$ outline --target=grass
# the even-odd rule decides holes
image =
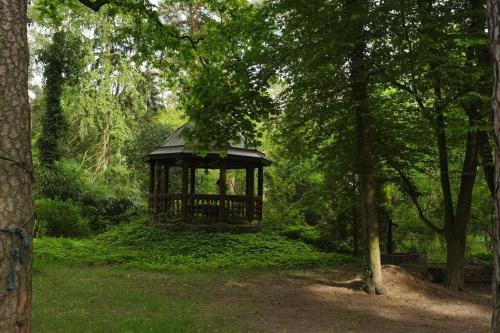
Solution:
[[[121,265],[126,267],[144,270],[175,272],[214,271],[235,271],[265,269],[317,268],[353,261],[352,256],[322,252],[300,241],[291,240],[277,234],[250,234],[204,233],[171,231],[153,227],[144,222],[134,222],[119,226],[105,233],[93,238],[77,240],[73,239],[51,238],[34,239],[34,264],[36,269],[50,263],[58,263],[88,265]]]
[[[321,268],[353,261],[351,256],[322,252],[307,244],[278,235],[261,233],[254,234],[204,233],[170,231],[153,227],[142,220],[121,225],[105,233],[88,239],[42,238],[34,240],[34,279],[33,318],[34,332],[68,333],[79,332],[244,332],[245,328],[236,319],[239,313],[254,311],[251,302],[236,305],[210,301],[209,292],[213,292],[213,282],[223,280],[222,286],[229,289],[231,280],[257,272],[265,274],[284,269]]]
[[[239,332],[243,330],[234,322],[224,317],[238,310],[234,308],[222,309],[210,307],[203,295],[191,291],[191,287],[186,282],[194,278],[180,275],[170,276],[158,273],[129,270],[119,267],[66,267],[49,265],[36,272],[34,276],[33,317],[33,331],[43,333],[101,332],[105,333],[112,332]],[[209,281],[211,277],[203,275],[196,278]]]

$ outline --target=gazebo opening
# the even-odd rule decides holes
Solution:
[[[179,128],[167,138],[165,142],[154,151],[145,157],[145,161],[150,164],[149,211],[152,221],[162,223],[176,223],[200,225],[208,225],[218,223],[234,225],[249,225],[253,220],[262,220],[263,198],[263,168],[270,165],[271,161],[261,152],[255,149],[245,147],[243,137],[229,148],[224,157],[218,151],[210,151],[203,157],[194,154],[192,150],[187,147],[183,138],[185,130],[193,126],[193,123],[187,123]],[[200,193],[197,187],[202,182],[211,193]],[[178,183],[174,185],[175,178],[181,178]],[[181,177],[172,177],[177,172]]]

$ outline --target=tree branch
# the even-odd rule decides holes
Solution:
[[[91,9],[95,12],[99,12],[99,11],[101,8],[102,7],[110,2],[110,0],[93,0],[95,1],[87,0],[78,0],[80,3]]]
[[[443,235],[445,231],[434,224],[426,217],[424,212],[418,200],[419,194],[415,188],[415,187],[409,176],[405,173],[399,165],[393,161],[388,161],[389,165],[398,173],[404,185],[405,192],[408,194],[416,209],[419,217],[425,225],[427,225],[430,229],[439,234]]]

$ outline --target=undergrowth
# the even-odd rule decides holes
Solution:
[[[86,239],[43,238],[34,240],[34,268],[45,263],[58,262],[69,264],[102,265],[118,264],[133,268],[150,270],[183,272],[190,271],[225,270],[246,270],[266,268],[278,268],[283,269],[320,267],[353,261],[352,256],[322,252],[301,241],[291,240],[276,234],[257,233],[253,234],[203,233],[161,229],[141,221],[123,224],[95,237]]]

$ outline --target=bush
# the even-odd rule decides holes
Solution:
[[[137,183],[133,181],[133,176],[128,168],[120,167],[111,167],[104,174],[94,175],[83,167],[80,163],[70,160],[57,161],[52,168],[37,167],[37,181],[35,185],[35,198],[49,198],[62,201],[70,201],[81,207],[80,213],[87,218],[93,231],[101,231],[106,230],[108,225],[128,220],[133,216],[137,215],[145,210],[145,201]]]
[[[98,218],[105,219],[115,224],[119,222],[129,220],[129,217],[136,215],[144,209],[144,201],[139,191],[129,186],[120,185],[95,184],[85,188],[82,194],[81,205],[86,208],[84,212],[91,214],[93,211],[94,214],[88,216],[89,218],[96,219]]]
[[[51,198],[66,201],[68,200],[77,201],[81,200],[82,189],[90,176],[88,172],[78,162],[69,160],[57,161],[51,168],[40,167],[36,168],[36,177],[37,181],[35,183],[35,197],[44,198]]]
[[[89,225],[87,220],[82,217],[80,208],[71,203],[52,199],[48,199],[39,199],[35,201],[35,214],[36,226],[35,235],[40,236],[71,237],[79,237],[87,235],[89,232]]]
[[[290,239],[296,240],[300,240],[304,242],[312,245],[316,245],[317,241],[320,239],[320,235],[316,228],[306,224],[298,224],[296,225],[285,226],[281,233],[284,236]]]

